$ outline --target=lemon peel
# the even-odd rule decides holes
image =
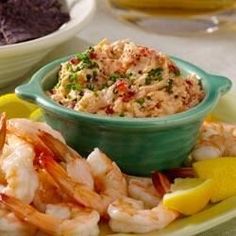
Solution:
[[[36,109],[37,109],[37,106],[30,103],[22,100],[15,95],[17,94],[12,93],[8,93],[10,94],[7,94],[0,96],[0,113],[2,112],[6,112],[8,118],[28,118],[31,113]]]
[[[236,195],[236,157],[222,157],[220,158],[200,161],[193,164],[194,171],[195,171],[198,177],[205,179],[212,179],[214,184],[214,191],[212,196],[211,199],[212,202],[217,202],[225,199],[234,195]]]
[[[211,197],[213,193],[213,181],[209,179],[205,180],[203,180],[199,178],[176,178],[174,184],[171,185],[171,191],[173,192],[165,194],[163,198],[163,204],[170,209],[176,210],[177,211],[185,215],[191,215],[195,214],[205,208],[211,198]]]

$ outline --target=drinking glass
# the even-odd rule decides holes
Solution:
[[[165,34],[197,33],[198,32],[212,33],[223,28],[232,30],[236,28],[236,0],[109,0],[111,8],[116,15],[122,19],[145,29],[154,32]]]

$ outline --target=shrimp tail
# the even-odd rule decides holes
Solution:
[[[169,180],[166,175],[165,175],[160,172],[156,171],[152,173],[152,181],[155,188],[157,192],[161,197],[170,190],[170,186],[171,184]]]
[[[40,138],[47,147],[52,151],[54,155],[62,161],[68,161],[73,158],[82,158],[79,154],[74,152],[64,143],[58,139],[57,139],[50,134],[44,131],[40,130],[39,132],[39,136]]]
[[[57,231],[58,227],[61,223],[61,220],[53,218],[52,216],[48,215],[42,213],[37,211],[36,209],[29,205],[11,196],[1,193],[0,196],[0,202],[4,205],[10,210],[20,219],[34,226],[39,228],[43,231],[51,235],[57,235]]]
[[[95,192],[90,190],[88,187],[80,183],[73,181],[72,179],[66,172],[52,157],[48,156],[43,156],[43,154],[40,158],[40,163],[51,176],[60,187],[66,194],[80,204],[84,206],[89,208],[96,209],[98,212],[103,214],[103,207],[99,204],[101,200],[100,196]]]
[[[173,182],[175,178],[185,178],[189,177],[192,178],[196,177],[196,173],[195,175],[194,171],[192,167],[182,167],[180,168],[174,168],[164,171],[165,176],[169,177],[167,178],[169,179]]]
[[[4,113],[2,113],[0,119],[0,152],[1,154],[1,150],[2,150],[5,143],[6,135],[6,114]]]

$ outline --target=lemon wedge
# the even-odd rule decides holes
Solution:
[[[41,109],[39,108],[37,109],[36,109],[29,115],[29,119],[33,120],[34,121],[43,121],[43,114]]]
[[[22,100],[15,95],[16,94],[10,93],[12,94],[8,94],[0,96],[0,112],[6,112],[8,118],[27,118],[37,107],[37,106]]]
[[[205,121],[210,122],[215,122],[219,121],[214,115],[210,114],[205,118]]]
[[[195,171],[198,177],[205,179],[212,179],[213,181],[214,187],[214,191],[212,196],[211,199],[212,202],[215,202],[223,200],[234,195],[236,195],[236,157],[222,157],[224,158],[219,158],[215,159],[200,161],[193,164],[194,171]]]
[[[204,180],[197,178],[176,178],[174,184],[171,185],[171,191],[173,192],[165,194],[163,198],[163,203],[167,208],[175,210],[185,215],[192,215],[200,211],[204,208],[205,208],[213,194],[213,181],[209,179],[205,180]]]

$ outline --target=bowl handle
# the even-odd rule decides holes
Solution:
[[[221,95],[223,95],[229,91],[231,89],[232,85],[232,81],[226,77],[217,75],[210,75],[210,81],[214,90],[218,92],[220,92]]]
[[[43,92],[41,90],[40,86],[37,86],[39,85],[31,82],[33,81],[31,81],[27,83],[16,87],[15,91],[16,95],[23,99],[28,101],[30,102],[37,103],[37,99],[39,95],[43,96]]]

